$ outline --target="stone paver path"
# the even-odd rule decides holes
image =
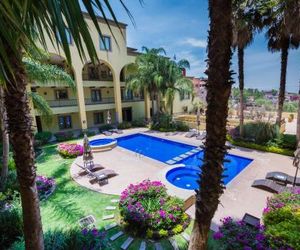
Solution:
[[[125,233],[121,231],[118,232],[112,236],[110,238],[111,241],[113,241],[120,237]]]
[[[128,248],[130,245],[134,240],[132,237],[128,237],[125,242],[121,245],[121,249],[125,250],[128,249]]]

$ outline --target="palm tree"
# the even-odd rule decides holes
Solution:
[[[183,59],[177,62],[167,59],[166,66],[165,65],[166,73],[166,86],[165,95],[167,103],[170,109],[170,114],[173,115],[173,104],[175,96],[176,93],[185,92],[192,94],[193,90],[193,85],[190,79],[187,78],[182,75],[182,69],[185,68],[190,68],[190,64],[187,60]]]
[[[0,5],[0,82],[4,86],[5,104],[7,112],[9,136],[12,145],[14,158],[16,165],[21,197],[25,240],[26,249],[44,249],[42,227],[40,215],[39,204],[35,181],[36,171],[34,160],[32,124],[26,91],[26,87],[28,82],[26,71],[22,61],[23,53],[27,51],[29,46],[36,47],[35,40],[36,37],[45,49],[46,47],[45,37],[49,36],[56,47],[60,46],[65,54],[67,60],[71,65],[71,56],[69,46],[67,40],[66,27],[69,30],[75,44],[82,59],[85,59],[85,55],[88,53],[93,63],[97,61],[96,51],[88,27],[81,9],[81,5],[86,9],[99,33],[102,34],[96,18],[96,12],[101,13],[106,20],[107,11],[111,15],[117,24],[117,21],[109,1],[88,0],[80,1],[55,1],[51,0],[29,1],[17,0],[13,1],[7,0],[1,0]]]
[[[129,66],[129,74],[126,80],[126,88],[134,91],[140,93],[145,89],[149,94],[152,101],[152,109],[154,114],[154,104],[155,98],[157,103],[157,113],[160,109],[160,91],[164,85],[162,80],[163,78],[162,66],[163,60],[162,54],[165,55],[166,53],[163,48],[152,48],[150,49],[146,47],[142,47],[142,50],[146,53],[140,54],[142,55],[137,56],[135,63]]]
[[[226,124],[228,112],[228,100],[230,95],[232,82],[230,67],[230,62],[232,54],[231,48],[232,42],[232,0],[209,0],[209,7],[210,27],[208,39],[208,68],[206,72],[208,76],[207,87],[207,97],[206,126],[207,134],[204,152],[204,162],[201,168],[201,173],[198,180],[199,188],[196,192],[196,205],[195,220],[190,242],[189,249],[207,249],[207,243],[211,222],[219,203],[219,196],[223,193],[224,185],[222,178],[224,157],[226,152],[225,141],[226,143]]]
[[[37,82],[41,85],[50,81],[59,84],[66,85],[74,90],[76,86],[70,75],[60,68],[54,65],[48,64],[50,57],[44,52],[41,53],[45,56],[35,58],[36,55],[31,54],[23,58],[23,62],[25,67],[28,78],[32,82]],[[0,117],[2,133],[2,142],[3,146],[2,153],[3,154],[2,159],[3,159],[1,172],[0,179],[0,190],[5,187],[8,171],[9,149],[9,137],[7,129],[7,120],[6,109],[4,103],[4,99],[2,87],[0,85],[0,101],[1,105],[0,110]],[[52,121],[52,117],[53,113],[49,105],[45,99],[37,93],[27,91],[27,95],[32,101],[35,108],[43,118],[44,121],[49,125]]]
[[[280,126],[282,118],[283,105],[285,100],[286,78],[287,71],[288,55],[289,49],[294,49],[299,47],[300,36],[299,29],[299,10],[300,4],[298,0],[288,0],[290,1],[278,0],[274,1],[270,0],[271,1],[267,1],[267,7],[263,10],[263,14],[265,17],[265,24],[267,28],[266,36],[268,40],[268,49],[272,52],[281,52],[281,61],[280,84],[278,100],[277,120],[277,124]]]
[[[239,120],[240,136],[243,137],[244,131],[243,132],[244,116],[244,58],[244,52],[245,48],[251,44],[253,40],[255,27],[252,22],[251,12],[247,12],[247,8],[249,8],[248,0],[234,0],[233,3],[233,48],[237,48],[238,58],[238,69],[239,75],[238,73],[240,96],[240,118]]]

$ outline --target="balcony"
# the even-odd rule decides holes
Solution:
[[[106,104],[111,104],[115,102],[114,99],[114,97],[109,97],[107,98],[101,98],[101,100],[94,100],[90,98],[85,98],[85,104],[88,105]]]
[[[144,98],[142,97],[132,97],[126,96],[128,97],[122,97],[122,102],[135,102],[144,101]]]
[[[77,99],[62,99],[58,100],[47,100],[48,103],[51,108],[60,107],[66,107],[77,106]]]

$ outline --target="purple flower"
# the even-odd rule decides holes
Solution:
[[[246,246],[242,249],[245,250],[252,250],[252,248],[248,246]]]
[[[163,210],[159,210],[159,214],[161,218],[165,219],[166,217],[166,212]]]
[[[85,229],[81,229],[83,230],[81,231],[84,236],[85,236],[89,233],[88,232],[87,228],[83,228]]]
[[[213,237],[216,241],[217,240],[221,239],[224,235],[222,232],[219,231],[215,233],[214,232]]]

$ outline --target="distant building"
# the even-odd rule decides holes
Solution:
[[[207,79],[205,78],[189,77],[188,77],[193,83],[194,88],[196,95],[201,101],[205,102],[206,100],[206,96],[207,92],[206,87]]]

